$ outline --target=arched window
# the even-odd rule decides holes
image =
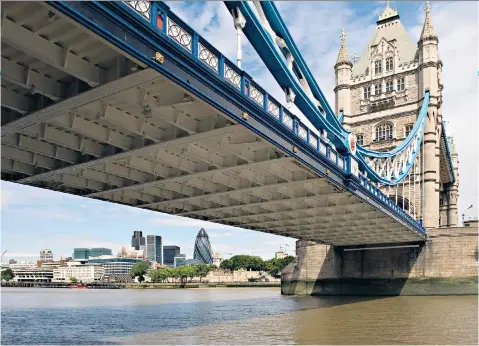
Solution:
[[[379,141],[384,140],[388,140],[392,139],[392,125],[389,123],[382,123],[376,127],[376,140]]]
[[[375,74],[379,74],[382,73],[382,61],[380,60],[376,60],[375,63]]]
[[[389,72],[393,70],[394,63],[393,62],[393,57],[390,57],[386,58],[386,72]]]
[[[357,144],[361,145],[361,147],[364,143],[364,135],[362,134],[357,134],[356,139],[357,137]]]

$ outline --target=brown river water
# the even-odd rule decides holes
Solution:
[[[477,296],[370,297],[301,297],[281,296],[279,289],[261,288],[145,290],[86,290],[27,288],[5,288],[1,290],[2,306],[1,312],[2,344],[255,344],[443,344],[477,345],[478,341],[478,309]]]

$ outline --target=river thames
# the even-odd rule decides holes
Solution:
[[[1,330],[1,344],[464,344],[478,344],[477,296],[381,297],[358,298],[350,297],[303,297],[281,296],[279,289],[259,288],[149,290],[85,290],[30,288],[2,288]]]

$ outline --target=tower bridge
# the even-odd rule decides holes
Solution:
[[[115,2],[61,2],[7,2],[2,5],[2,124],[1,173],[4,180],[151,210],[343,247],[377,244],[417,244],[427,240],[427,227],[438,227],[440,203],[445,226],[457,224],[457,157],[442,127],[440,61],[437,56],[437,41],[427,13],[417,56],[412,51],[411,62],[393,54],[397,48],[389,28],[382,37],[381,28],[400,24],[397,13],[388,11],[378,23],[378,33],[357,66],[351,63],[343,36],[336,66],[336,112],[330,107],[302,57],[273,3],[226,2],[240,39],[244,33],[285,92],[287,106],[276,100],[240,67],[241,48],[236,65],[178,17],[162,2],[135,1]],[[373,74],[374,61],[368,66],[369,49],[385,45],[388,52],[380,59],[394,58],[395,71],[385,75]],[[403,102],[402,89],[390,90],[390,77],[416,71],[420,70],[421,78],[412,89],[408,76],[405,89],[410,101]],[[407,114],[408,133],[402,133],[396,120],[371,131],[378,134],[374,141],[361,126],[369,127],[397,113]],[[309,128],[287,108],[293,102],[314,126]],[[363,88],[377,79],[385,91],[371,96]],[[378,102],[394,108],[383,110]]]

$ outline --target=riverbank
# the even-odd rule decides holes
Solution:
[[[184,284],[176,283],[144,283],[140,284],[136,283],[132,283],[126,284],[127,288],[132,289],[178,289],[211,288],[245,288],[249,287],[254,288],[269,287],[267,288],[277,287],[277,288],[281,287],[281,283],[255,282],[245,282],[243,283],[188,283]]]
[[[125,283],[118,284],[112,283],[92,283],[86,284],[88,289],[183,289],[206,288],[227,288],[244,287],[257,288],[266,287],[270,288],[274,287],[278,288],[282,286],[279,282],[275,283],[261,282],[246,282],[242,283],[188,283],[184,284],[176,283]],[[15,282],[11,281],[9,282],[2,282],[0,287],[31,288],[70,288],[68,283],[63,283],[30,282]]]

